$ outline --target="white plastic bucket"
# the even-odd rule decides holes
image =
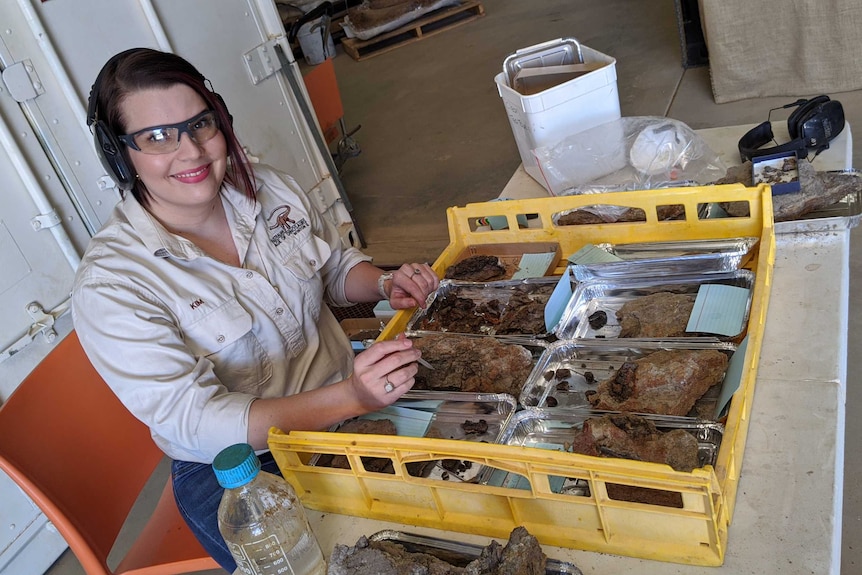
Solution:
[[[323,62],[327,59],[335,55],[335,46],[331,35],[326,31],[326,41],[324,44],[321,18],[304,24],[299,29],[297,33],[297,39],[307,64],[312,65],[317,65]]]
[[[533,95],[525,96],[509,87],[505,73],[496,74],[495,82],[505,107],[525,171],[547,190],[548,184],[542,175],[533,151],[540,146],[551,146],[571,135],[620,118],[621,115],[614,58],[585,46],[581,45],[584,62],[605,64],[598,69]]]

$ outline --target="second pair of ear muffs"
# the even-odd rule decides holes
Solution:
[[[761,156],[794,151],[798,157],[806,157],[810,151],[814,151],[815,155],[829,148],[829,142],[839,135],[844,128],[845,120],[843,108],[840,102],[824,95],[807,100],[802,99],[772,110],[796,107],[787,120],[787,126],[791,141],[780,145],[767,148],[762,147],[774,139],[771,122],[768,120],[755,127],[742,136],[737,144],[742,162]]]
[[[88,102],[87,124],[92,130],[96,152],[104,168],[117,184],[122,191],[130,191],[134,185],[136,177],[136,172],[127,155],[124,145],[111,130],[105,121],[98,118],[98,107],[97,103],[104,75],[112,68],[117,61],[134,53],[149,50],[145,48],[134,48],[119,53],[110,58],[100,71],[91,89]],[[222,97],[217,92],[211,92],[229,120],[233,120]]]

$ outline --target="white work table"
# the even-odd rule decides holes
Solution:
[[[586,574],[691,575],[761,573],[788,575],[839,574],[840,564],[849,278],[849,228],[839,218],[817,231],[790,232],[777,227],[774,275],[736,506],[730,525],[725,562],[720,568],[691,566],[545,546],[547,556],[575,564]],[[327,556],[336,543],[353,545],[361,535],[370,535],[383,529],[395,529],[485,545],[489,538],[386,522],[308,511],[312,526]],[[703,130],[698,132],[727,165],[739,163],[736,142],[747,126]],[[849,128],[813,164],[818,171],[849,168],[852,140]],[[548,194],[520,168],[499,196],[510,198],[539,197]],[[786,133],[778,135],[778,141],[786,141]]]

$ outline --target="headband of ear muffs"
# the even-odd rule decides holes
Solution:
[[[111,130],[105,122],[97,118],[97,103],[102,81],[107,70],[118,60],[136,52],[147,50],[143,48],[133,48],[117,54],[110,58],[101,69],[91,89],[88,102],[87,123],[93,133],[95,149],[104,168],[117,184],[121,190],[128,191],[132,189],[136,178],[136,171],[127,157],[124,145]],[[220,94],[210,90],[232,123],[233,118]]]
[[[121,190],[128,191],[133,187],[136,175],[134,168],[127,159],[122,144],[104,121],[97,119],[97,103],[102,81],[107,70],[119,59],[142,49],[134,48],[117,54],[108,60],[99,73],[91,89],[88,102],[87,123],[93,133],[96,152],[104,168],[117,184]]]
[[[742,162],[759,157],[780,153],[793,152],[799,157],[803,157],[813,150],[817,154],[829,148],[829,142],[840,134],[845,124],[843,108],[839,101],[831,100],[826,94],[808,100],[804,99],[779,107],[784,108],[797,107],[787,119],[787,126],[791,141],[780,145],[767,148],[762,147],[774,139],[771,122],[767,121],[756,126],[741,137],[737,145]]]

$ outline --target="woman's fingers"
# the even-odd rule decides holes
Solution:
[[[384,406],[390,404],[413,386],[414,377],[418,370],[415,362],[420,355],[419,351],[413,348],[411,341],[400,336],[393,340],[376,342],[355,357],[354,364],[354,384],[357,388],[357,392],[366,397],[372,397]]]
[[[438,288],[439,279],[431,267],[426,263],[412,263],[402,265],[393,275],[392,291],[390,295],[390,303],[394,309],[401,309],[419,306],[424,307],[428,295]]]

